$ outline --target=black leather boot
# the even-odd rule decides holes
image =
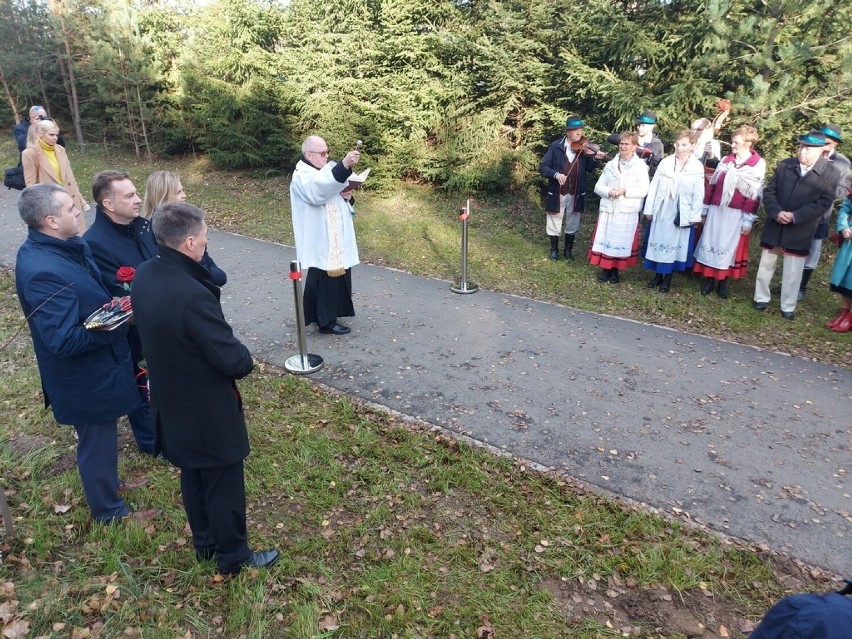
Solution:
[[[670,273],[663,276],[662,282],[659,289],[661,293],[668,293],[671,287],[672,278],[672,274]]]
[[[802,273],[802,277],[797,298],[799,302],[805,297],[807,290],[808,283],[815,269],[804,269]]]
[[[601,271],[597,278],[598,283],[599,282],[604,283],[608,281],[610,276],[610,270],[608,269],[601,269]]]
[[[656,273],[650,281],[648,282],[646,286],[651,289],[658,287],[662,283],[663,279],[663,274]]]
[[[572,253],[574,243],[575,235],[573,234],[565,234],[565,244],[563,253],[565,258],[569,260],[574,260],[573,251]]]
[[[558,246],[559,236],[549,236],[550,240],[550,245],[549,260],[558,260]]]
[[[705,280],[704,284],[700,290],[701,295],[706,295],[710,294],[714,290],[715,286],[715,280],[708,276]]]
[[[727,288],[727,279],[719,281],[716,291],[718,296],[723,299],[727,299],[729,295]]]

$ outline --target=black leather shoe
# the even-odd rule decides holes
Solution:
[[[729,295],[726,284],[726,280],[720,280],[717,287],[717,295],[723,299],[727,299]]]
[[[602,269],[600,273],[597,278],[598,283],[599,282],[604,283],[608,281],[610,277],[610,271],[607,269]]]
[[[268,549],[263,551],[252,551],[249,559],[245,565],[256,568],[268,568],[276,564],[280,557],[279,551],[272,549]]]
[[[320,327],[319,332],[324,334],[343,335],[349,334],[352,330],[348,327],[336,323],[330,327]]]
[[[762,312],[765,311],[768,305],[768,302],[754,302],[753,305],[755,310]]]
[[[617,268],[613,268],[610,270],[608,283],[615,284],[619,283],[619,272]]]
[[[565,248],[563,252],[563,255],[567,260],[574,261],[573,250],[569,248]]]
[[[670,291],[672,279],[672,274],[666,274],[663,278],[662,282],[659,289],[660,293],[667,293]]]
[[[783,318],[787,320],[793,320],[794,318],[794,312],[782,311],[780,313]]]
[[[707,278],[704,284],[700,290],[701,295],[705,296],[710,294],[714,290],[715,286],[715,280],[712,278]]]
[[[655,274],[653,278],[648,282],[646,286],[651,289],[658,287],[662,283],[663,279],[662,274]]]

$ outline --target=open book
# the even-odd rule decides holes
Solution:
[[[353,172],[348,179],[347,186],[345,190],[356,190],[360,188],[366,180],[370,172],[370,168],[368,168],[363,171],[364,172],[358,173]]]

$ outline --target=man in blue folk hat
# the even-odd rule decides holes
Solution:
[[[850,186],[850,160],[837,151],[837,145],[843,141],[840,127],[834,124],[826,124],[819,130],[826,137],[826,144],[822,151],[828,163],[839,170],[839,180],[836,186],[835,199],[843,199],[847,196]],[[823,240],[828,237],[829,222],[834,208],[833,201],[820,220],[811,243],[809,255],[805,262],[802,278],[798,295],[798,300],[802,300],[806,294],[808,283],[819,262]]]
[[[769,284],[774,273],[779,255],[783,255],[782,285],[780,298],[781,314],[786,320],[793,320],[804,267],[816,228],[825,212],[833,203],[841,172],[822,154],[828,137],[821,131],[813,129],[797,138],[798,148],[797,156],[781,161],[763,195],[763,202],[767,217],[760,241],[762,253],[755,284],[754,305],[756,310],[765,311],[771,298]]]
[[[643,155],[649,167],[649,172],[652,177],[657,166],[664,156],[664,147],[662,142],[655,132],[655,127],[657,123],[657,117],[654,111],[647,110],[633,119],[637,128],[637,135],[640,147],[648,152]]]
[[[581,214],[584,208],[584,198],[587,187],[587,173],[592,172],[598,165],[598,161],[604,157],[604,153],[589,151],[585,146],[586,139],[582,136],[583,120],[578,116],[571,116],[567,119],[565,136],[552,142],[540,164],[540,174],[548,179],[545,209],[547,214],[546,233],[550,239],[549,259],[558,260],[559,236],[565,231],[565,241],[563,254],[566,259],[573,260],[573,249],[575,236],[579,228]]]

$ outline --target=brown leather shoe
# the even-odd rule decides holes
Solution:
[[[132,517],[135,521],[139,523],[143,523],[147,521],[156,517],[161,514],[161,510],[157,509],[148,509],[146,510],[135,511],[128,514],[128,518]]]
[[[121,480],[119,483],[118,490],[121,494],[122,493],[135,489],[147,484],[149,480],[148,476],[143,476],[133,480],[125,481]]]

